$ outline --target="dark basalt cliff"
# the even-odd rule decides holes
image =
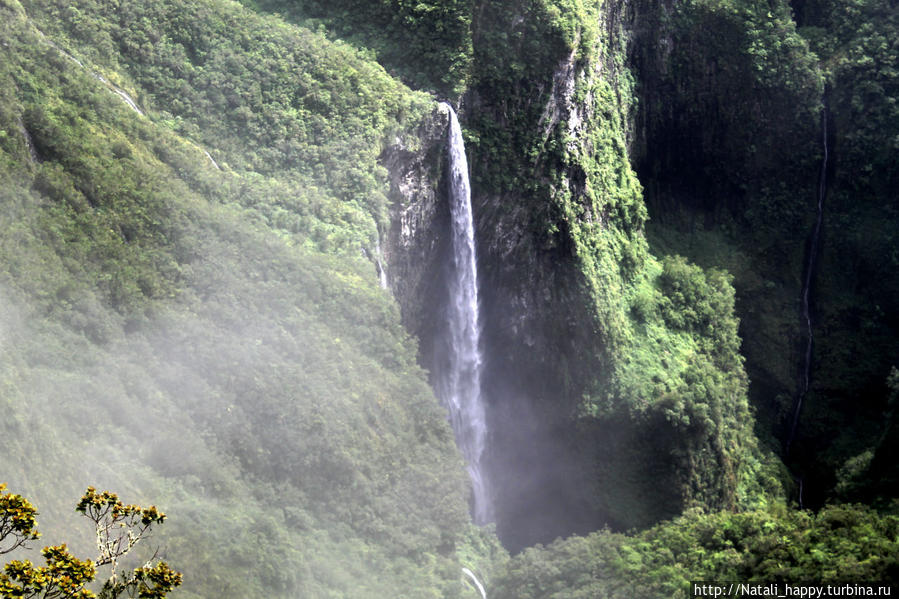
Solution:
[[[643,357],[670,335],[688,345],[701,344],[708,333],[665,322],[658,308],[666,301],[661,264],[647,253],[643,230],[645,207],[627,154],[634,132],[633,80],[626,63],[628,34],[635,13],[630,2],[612,2],[598,12],[572,13],[563,24],[539,7],[522,4],[510,12],[481,7],[474,22],[474,82],[461,101],[461,115],[469,133],[485,359],[484,385],[489,421],[488,470],[496,496],[498,532],[509,547],[517,548],[575,532],[583,533],[608,525],[620,528],[648,525],[697,503],[714,507],[734,505],[741,470],[754,459],[752,434],[747,432],[745,382],[740,364],[729,359],[716,364],[702,353],[690,359],[730,381],[731,390],[713,390],[697,402],[714,406],[711,414],[698,419],[680,398],[690,375],[685,369],[664,382],[652,378],[666,356]],[[394,143],[382,157],[391,174],[391,226],[383,244],[390,287],[401,305],[404,322],[419,339],[423,367],[440,368],[439,358],[432,350],[443,312],[448,216],[443,176],[445,117],[437,110],[419,127],[419,142]],[[643,312],[633,306],[639,296],[648,302]],[[731,318],[729,307],[712,318]]]
[[[381,233],[383,255],[387,265],[387,284],[401,306],[405,326],[419,337],[422,348],[433,346],[434,329],[442,299],[446,295],[445,272],[449,248],[449,213],[446,195],[445,167],[448,115],[438,106],[408,135],[395,138],[380,157],[389,174],[389,228]]]
[[[883,464],[867,466],[872,451],[882,452],[890,412],[888,380],[897,352],[897,282],[894,253],[896,165],[899,112],[895,103],[899,80],[895,73],[897,9],[890,3],[874,2],[851,6],[825,0],[789,3],[637,2],[629,60],[640,90],[633,160],[640,178],[651,218],[647,236],[657,250],[682,254],[704,266],[725,267],[733,274],[751,401],[757,412],[757,433],[764,443],[783,454],[795,431],[787,461],[797,482],[802,479],[805,506],[818,506],[844,496],[839,488],[853,487],[853,499],[885,498],[879,480]],[[798,419],[794,418],[800,392],[804,397]],[[823,220],[816,227],[819,202]],[[811,356],[806,372],[806,351],[810,346]],[[798,484],[791,495],[799,501]]]

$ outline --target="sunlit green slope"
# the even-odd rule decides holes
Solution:
[[[373,252],[384,200],[384,174],[375,162],[382,140],[428,114],[428,101],[410,92],[357,53],[311,32],[261,18],[229,2],[21,4],[13,0],[0,3],[0,295],[3,304],[0,325],[0,478],[38,505],[45,542],[67,541],[87,557],[92,545],[71,509],[88,484],[107,487],[129,500],[158,504],[170,517],[154,542],[186,577],[180,597],[383,597],[402,592],[415,597],[452,596],[461,588],[454,546],[467,521],[464,474],[448,425],[415,360],[415,344],[400,327],[398,312],[361,250]],[[122,93],[133,97],[142,114],[125,104]]]

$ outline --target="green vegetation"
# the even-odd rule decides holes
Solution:
[[[669,597],[692,579],[852,581],[898,579],[896,503],[898,269],[896,233],[899,17],[894,3],[872,0],[797,2],[796,21],[786,1],[712,0],[618,4],[596,0],[422,1],[151,0],[135,4],[108,0],[0,0],[0,467],[9,483],[38,504],[49,537],[44,567],[13,559],[0,577],[0,593],[45,592],[88,597],[96,566],[112,566],[162,516],[89,489],[79,506],[106,541],[96,563],[79,560],[98,540],[71,524],[66,503],[89,480],[167,505],[170,524],[155,537],[186,576],[173,597],[461,597],[470,594],[460,568],[470,568],[495,597]],[[403,328],[397,302],[379,287],[375,262],[392,226],[386,158],[396,146],[414,155],[416,131],[434,131],[436,94],[458,100],[472,165],[490,412],[500,522],[477,530],[466,515],[466,478],[446,417],[427,384],[428,352]],[[822,156],[822,113],[829,130],[825,240],[814,289],[815,373],[790,467],[805,475],[806,504],[822,508],[817,514],[784,507],[792,477],[775,455],[795,392],[799,293]],[[33,504],[0,488],[0,552],[16,559],[37,536]],[[100,596],[164,597],[181,579],[163,563],[124,570],[109,579]],[[561,534],[583,533],[509,557],[495,533],[514,549]],[[440,189],[440,164],[424,164],[431,189]],[[405,308],[432,298],[397,298]],[[415,309],[433,320],[439,305]]]
[[[824,492],[833,498],[838,473],[850,459],[876,449],[889,429],[890,391],[887,381],[899,350],[899,314],[896,239],[899,216],[894,200],[899,178],[897,138],[899,134],[899,109],[896,105],[899,83],[896,67],[898,54],[899,10],[888,2],[809,2],[801,33],[807,36],[828,77],[828,101],[833,158],[825,216],[825,239],[817,278],[816,301],[819,330],[829,331],[816,345],[814,399],[818,408],[803,421],[801,451],[796,457],[798,467],[827,483]],[[880,467],[859,483],[854,499],[887,504],[892,492],[884,492],[883,480],[895,480],[898,470]]]
[[[692,581],[704,580],[819,584],[895,580],[897,569],[897,537],[899,522],[896,516],[882,516],[862,506],[829,506],[815,515],[781,507],[768,511],[753,511],[735,514],[726,512],[711,514],[693,511],[634,536],[627,536],[604,531],[526,550],[511,560],[500,577],[492,595],[501,599],[558,598],[623,598],[627,597],[668,598],[684,594]]]
[[[547,129],[558,124],[545,121],[544,109],[551,90],[554,68],[570,56],[575,59],[587,59],[598,42],[596,28],[598,15],[596,3],[588,1],[543,0],[534,2],[484,3],[477,10],[478,17],[474,24],[474,61],[472,79],[472,109],[466,120],[470,141],[468,148],[479,168],[473,169],[474,180],[487,191],[498,193],[514,190],[520,192],[524,201],[545,197],[547,181],[541,179],[547,169],[558,168],[565,157],[567,146]],[[538,201],[532,201],[533,220],[544,223],[552,217]],[[600,85],[613,86],[613,81],[603,81]],[[587,90],[581,90],[581,99]]]
[[[641,118],[652,131],[646,146],[638,149],[642,181],[676,197],[680,203],[714,212],[732,210],[769,235],[794,234],[807,223],[793,193],[813,193],[819,147],[817,133],[823,80],[805,40],[796,32],[788,2],[694,0],[648,13],[647,24],[652,36],[670,39],[670,49],[663,53],[639,43],[635,45],[642,95]],[[770,205],[778,204],[779,213],[771,213]]]
[[[378,61],[413,87],[433,90],[443,95],[457,96],[465,90],[472,58],[471,25],[472,3],[459,0],[426,1],[388,0],[373,2],[360,0],[244,0],[245,4],[267,11],[285,15],[312,28],[326,28],[330,36],[342,38],[363,46],[376,57]]]
[[[153,505],[147,508],[123,504],[116,495],[108,492],[97,493],[94,488],[89,487],[75,508],[95,524],[97,548],[99,552],[96,562],[75,558],[69,553],[65,544],[45,547],[41,552],[48,565],[35,568],[30,561],[15,560],[6,564],[0,577],[0,597],[8,598],[27,597],[90,599],[99,596],[85,587],[96,577],[98,567],[110,565],[110,577],[104,582],[99,599],[114,599],[122,596],[137,597],[145,599],[163,599],[182,582],[182,574],[173,570],[162,560],[151,566],[153,557],[143,566],[119,573],[116,568],[119,560],[129,554],[142,539],[149,537],[152,528],[164,522],[166,516]],[[39,537],[35,530],[35,509],[23,496],[6,493],[0,497],[0,542],[8,546],[7,552]],[[5,488],[5,484],[0,484],[0,492]]]
[[[263,215],[270,227],[284,231],[298,241],[330,251],[375,244],[371,216],[383,227],[386,217],[385,174],[376,161],[384,137],[425,114],[427,98],[409,91],[344,43],[327,43],[323,35],[258,16],[228,3],[186,4],[161,1],[117,10],[106,2],[80,2],[77,9],[67,2],[24,4],[31,14],[46,19],[45,33],[59,40],[73,39],[79,55],[103,70],[109,68],[111,80],[126,75],[142,89],[137,100],[159,110],[157,122],[206,147],[226,165],[226,169],[245,176],[232,182],[233,192]],[[116,22],[95,22],[99,15],[116,13]],[[93,17],[73,18],[72,11]],[[159,30],[168,32],[164,39],[157,39]]]
[[[749,392],[760,419],[757,433],[767,446],[778,449],[798,378],[796,358],[799,339],[798,297],[802,278],[804,242],[813,222],[820,151],[820,114],[824,81],[806,41],[797,33],[788,2],[696,1],[680,3],[669,10],[650,10],[643,36],[671,41],[662,53],[638,39],[634,44],[641,103],[638,121],[648,130],[635,155],[651,218],[647,234],[655,251],[682,254],[703,267],[727,268],[734,277],[747,372],[752,383]]]
[[[385,596],[400,587],[413,596],[455,595],[461,586],[454,548],[466,521],[464,472],[443,414],[415,361],[415,345],[401,327],[396,307],[379,287],[374,267],[358,250],[373,250],[384,214],[386,175],[376,161],[382,142],[425,114],[424,97],[409,91],[349,47],[222,2],[125,7],[123,12],[92,4],[3,4],[0,140],[2,227],[0,286],[4,299],[0,377],[4,448],[0,462],[9,481],[42,506],[43,521],[80,555],[92,540],[69,525],[61,498],[73,495],[86,477],[169,505],[171,524],[156,538],[187,574],[180,596]],[[180,21],[204,42],[221,44],[208,61],[194,67],[174,33]],[[145,32],[172,32],[144,54],[123,50]],[[92,73],[101,74],[137,99],[147,116],[138,115]],[[222,96],[223,80],[257,90],[259,105],[239,93]],[[162,69],[196,73],[188,85]],[[284,64],[276,70],[250,48]],[[293,78],[304,70],[309,73],[305,90]],[[48,39],[85,65],[81,68],[49,43]],[[202,149],[214,155],[223,170],[217,170]]]
[[[36,529],[36,518],[37,510],[28,500],[20,495],[9,492],[3,493],[6,489],[6,483],[0,483],[0,524],[0,554],[5,554],[25,545],[28,541],[35,540],[40,536]]]
[[[668,12],[658,10],[647,35],[672,40],[670,49],[662,54],[637,41],[642,116],[649,133],[637,161],[652,217],[648,236],[657,251],[680,253],[704,267],[727,267],[733,275],[752,401],[759,415],[757,432],[766,445],[780,452],[790,429],[805,338],[798,304],[818,197],[826,117],[828,154],[822,249],[812,281],[811,300],[815,334],[811,384],[790,458],[791,469],[805,480],[806,504],[820,506],[827,500],[846,499],[837,492],[838,472],[872,451],[886,430],[887,390],[884,384],[897,350],[897,281],[893,267],[897,219],[889,189],[896,189],[897,80],[895,70],[899,21],[895,5],[873,1],[842,3],[815,0],[793,3],[796,23],[787,2],[683,2]],[[867,494],[856,485],[854,499],[868,501],[883,493],[875,477]]]

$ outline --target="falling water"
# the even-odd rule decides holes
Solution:
[[[217,163],[208,151],[204,149],[203,151],[205,155],[208,159],[211,164],[215,169],[220,171],[221,169]]]
[[[476,524],[485,524],[493,520],[493,511],[481,462],[487,433],[485,411],[481,396],[481,377],[482,357],[479,346],[480,335],[476,259],[468,167],[460,125],[451,105],[443,104],[450,117],[450,131],[448,143],[450,178],[450,208],[452,224],[452,258],[449,282],[448,331],[448,366],[438,382],[438,393],[447,407],[457,443],[466,461],[473,488],[473,518]]]
[[[813,343],[813,323],[810,308],[810,289],[820,247],[820,237],[823,220],[823,206],[827,188],[828,147],[827,112],[826,107],[822,112],[822,141],[823,155],[819,178],[817,197],[817,214],[810,245],[801,294],[801,303],[802,317],[806,330],[806,343],[799,389],[793,412],[790,432],[786,444],[786,454],[788,455],[796,434],[802,405],[810,386],[810,378]]]
[[[108,87],[112,92],[116,94],[134,111],[141,116],[145,116],[137,104],[129,94],[119,87],[114,84],[98,73],[94,72],[89,69],[78,59],[61,48],[51,40],[40,30],[35,29],[44,42],[53,48],[64,57],[73,62],[81,68],[88,71],[90,75]]]
[[[483,599],[487,599],[486,591],[484,587],[471,570],[467,568],[463,567],[462,571],[472,582],[479,593]]]
[[[382,262],[383,254],[381,250],[379,240],[375,244],[375,265],[379,280],[379,283],[382,289],[388,289],[389,285],[385,263]]]

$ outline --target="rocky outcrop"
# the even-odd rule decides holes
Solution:
[[[391,225],[386,246],[397,252],[410,248],[421,235],[422,229],[430,226],[438,203],[437,190],[443,170],[442,159],[444,155],[449,114],[443,105],[435,104],[432,112],[423,119],[414,131],[397,136],[382,156],[382,162],[388,170],[391,206]],[[396,252],[391,264],[401,257]]]
[[[387,285],[400,305],[403,322],[407,329],[419,338],[422,365],[430,369],[432,365],[431,349],[446,293],[445,266],[450,248],[450,224],[444,177],[446,157],[446,139],[449,115],[441,106],[435,104],[433,111],[422,120],[416,129],[395,138],[382,154],[381,161],[387,169],[389,179],[390,221],[387,230],[381,233],[381,244]]]
[[[641,191],[627,154],[633,143],[633,80],[626,67],[627,19],[634,17],[629,1],[604,3],[598,14],[583,13],[565,24],[543,6],[482,7],[474,24],[476,84],[464,95],[460,112],[468,131],[479,274],[484,368],[482,377],[489,432],[485,470],[496,495],[497,530],[505,545],[513,550],[573,533],[585,533],[607,525],[621,529],[652,524],[697,503],[715,508],[731,504],[736,491],[734,455],[742,450],[752,425],[721,414],[743,414],[745,399],[741,367],[716,373],[737,382],[713,397],[686,391],[691,384],[680,370],[666,372],[664,384],[641,371],[645,362],[662,372],[665,360],[634,315],[631,303],[639,285],[650,304],[661,300],[651,281],[662,268],[648,253],[643,231],[646,214]],[[443,173],[446,118],[436,110],[418,129],[418,142],[398,140],[383,156],[391,176],[392,220],[385,245],[389,284],[402,307],[404,322],[419,337],[421,364],[432,371],[440,367],[440,356],[432,350],[444,319],[445,267],[449,258],[449,217]],[[708,424],[685,430],[693,401],[701,414],[704,405],[725,405]],[[667,331],[654,306],[648,306],[657,335],[684,336],[693,332]],[[619,378],[629,368],[627,385]]]

